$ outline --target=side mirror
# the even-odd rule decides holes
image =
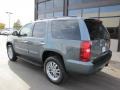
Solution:
[[[14,36],[19,36],[19,35],[18,31],[15,31],[11,34]]]

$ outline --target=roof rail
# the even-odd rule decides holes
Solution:
[[[60,18],[69,17],[79,17],[77,16],[64,16],[60,17],[52,17],[42,18],[36,19],[39,20],[50,19]]]

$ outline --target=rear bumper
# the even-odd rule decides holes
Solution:
[[[112,53],[110,50],[102,54],[101,55],[101,56],[94,60],[91,60],[91,62],[85,62],[74,60],[66,60],[65,65],[66,70],[69,72],[73,72],[83,74],[90,74],[95,72],[101,69],[107,64],[108,64],[110,59],[111,59]]]

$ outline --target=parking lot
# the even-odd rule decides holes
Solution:
[[[70,75],[68,79],[68,81],[63,84],[58,86],[51,83],[47,80],[43,72],[43,70],[39,67],[35,67],[37,66],[32,65],[21,60],[17,60],[17,62],[10,62],[7,56],[6,48],[5,46],[7,38],[7,36],[0,36],[0,90],[120,90],[120,62],[112,61],[111,61],[109,66],[104,68],[102,71],[94,75],[87,76],[81,75]]]

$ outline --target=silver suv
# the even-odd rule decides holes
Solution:
[[[83,74],[90,74],[99,71],[105,66],[107,66],[112,55],[112,53],[109,49],[110,45],[110,37],[108,32],[100,20],[92,19],[83,19],[79,17],[65,17],[63,18],[56,18],[39,20],[32,23],[27,24],[21,28],[22,29],[17,32],[16,30],[11,36],[8,36],[7,46],[7,50],[8,56],[11,61],[16,61],[18,57],[19,58],[23,58],[22,59],[36,65],[44,67],[44,71],[47,77],[52,83],[59,84],[63,81],[64,81],[68,72],[71,73],[71,72]]]

